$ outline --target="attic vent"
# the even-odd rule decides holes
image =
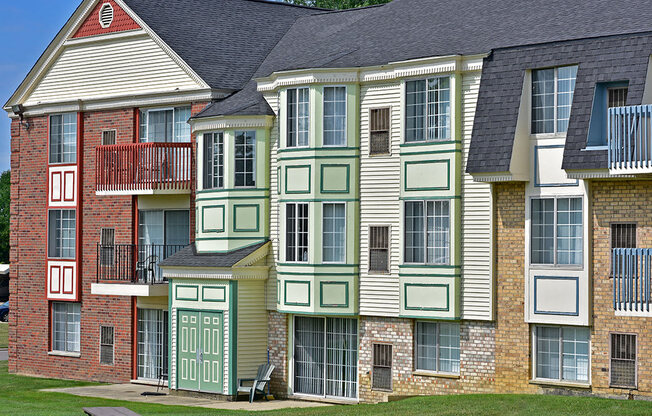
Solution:
[[[114,15],[114,11],[112,5],[108,3],[102,4],[99,14],[99,20],[102,28],[108,28],[113,21]]]

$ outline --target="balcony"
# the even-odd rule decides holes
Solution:
[[[652,105],[641,105],[639,106],[616,107],[609,109],[607,122],[608,140],[608,155],[610,174],[633,174],[652,173]]]
[[[125,244],[105,245],[97,244],[97,282],[93,284],[91,292],[94,294],[111,295],[146,296],[167,296],[167,281],[163,276],[158,264],[163,260],[181,250],[186,245],[161,245],[151,244],[147,245]]]
[[[125,194],[130,195],[164,193],[189,193],[191,186],[191,165],[192,147],[191,143],[155,143],[138,143],[122,145],[105,145],[96,147],[96,194],[101,195],[116,195]]]
[[[650,304],[652,292],[651,288],[652,266],[652,249],[648,248],[641,249],[629,248],[617,248],[612,250],[613,301],[614,310],[620,312],[636,313],[644,315],[649,315],[651,308]]]

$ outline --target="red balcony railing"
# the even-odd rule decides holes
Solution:
[[[177,190],[181,191],[190,189],[191,183],[191,158],[192,150],[191,143],[135,143],[131,144],[98,146],[96,150],[96,191],[109,192],[141,192],[158,190],[171,191]]]

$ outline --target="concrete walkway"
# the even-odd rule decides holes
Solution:
[[[300,408],[330,406],[330,404],[314,402],[290,400],[272,400],[268,402],[259,400],[251,404],[242,397],[241,401],[231,402],[207,399],[175,396],[141,396],[142,392],[156,392],[156,387],[134,384],[116,384],[110,385],[47,389],[41,390],[47,392],[56,392],[70,394],[78,396],[90,397],[167,405],[174,405],[231,410],[257,411],[276,410],[288,408]],[[167,389],[161,390],[167,393]]]

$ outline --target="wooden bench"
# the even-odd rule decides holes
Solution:
[[[86,408],[83,408],[83,410],[87,415],[92,416],[140,416],[140,415],[124,407],[90,407]]]

